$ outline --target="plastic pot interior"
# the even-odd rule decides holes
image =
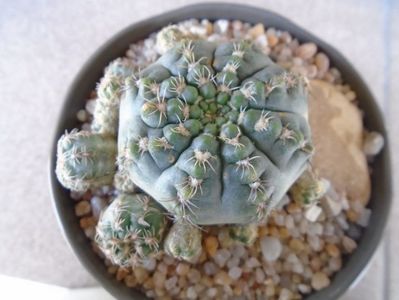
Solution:
[[[145,38],[150,34],[169,24],[193,18],[214,20],[221,19],[236,19],[255,24],[262,23],[266,26],[288,31],[302,42],[310,41],[316,43],[321,51],[325,52],[329,57],[332,64],[341,71],[344,79],[353,89],[360,100],[360,106],[365,114],[365,126],[369,129],[382,133],[387,141],[387,137],[382,116],[372,95],[362,79],[347,60],[336,50],[313,35],[286,19],[272,12],[259,8],[241,5],[224,3],[208,3],[188,6],[153,17],[132,25],[118,33],[93,54],[77,75],[66,96],[55,132],[51,151],[50,166],[50,179],[53,201],[60,225],[68,242],[81,262],[92,275],[117,299],[147,299],[144,295],[133,289],[126,287],[123,282],[118,282],[113,275],[109,274],[102,260],[93,252],[89,241],[79,226],[79,222],[74,212],[74,201],[70,200],[69,191],[63,188],[58,182],[55,175],[56,153],[56,144],[58,139],[64,132],[78,126],[76,115],[77,111],[83,107],[85,101],[101,76],[105,66],[114,59],[123,55],[130,44]],[[388,142],[372,165],[372,194],[369,206],[372,210],[370,225],[364,231],[356,251],[344,261],[343,268],[334,277],[330,286],[305,298],[310,300],[323,299],[336,299],[346,291],[365,269],[381,239],[389,213],[391,201],[391,177],[389,151]]]

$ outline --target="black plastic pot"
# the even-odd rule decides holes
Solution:
[[[391,174],[388,142],[382,115],[372,95],[362,79],[352,66],[338,51],[319,39],[288,20],[272,12],[262,9],[248,6],[224,3],[211,3],[205,4],[192,5],[156,16],[130,26],[117,34],[98,50],[83,67],[72,84],[66,97],[59,117],[51,151],[50,175],[52,194],[57,215],[63,231],[74,252],[89,272],[114,296],[118,299],[146,299],[142,294],[125,286],[123,282],[118,282],[113,276],[109,274],[102,260],[92,251],[90,243],[79,226],[79,222],[74,212],[74,201],[70,200],[69,192],[60,185],[55,177],[56,151],[56,144],[58,139],[66,129],[71,129],[78,126],[76,115],[77,111],[83,107],[84,101],[95,87],[96,83],[102,75],[104,67],[111,61],[119,56],[123,56],[129,44],[145,38],[151,33],[169,24],[192,18],[215,20],[220,19],[237,19],[252,23],[262,23],[268,27],[273,27],[288,31],[301,41],[310,41],[316,43],[320,49],[328,55],[333,65],[341,71],[344,79],[354,90],[361,102],[360,106],[365,114],[365,124],[367,128],[380,132],[385,136],[386,146],[373,163],[372,184],[372,194],[369,206],[372,210],[370,225],[365,229],[357,250],[344,262],[343,269],[335,275],[329,287],[311,295],[306,299],[336,299],[346,291],[359,277],[368,264],[380,241],[387,221],[391,204]]]

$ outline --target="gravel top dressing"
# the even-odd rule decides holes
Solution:
[[[301,299],[330,285],[335,273],[341,269],[346,256],[356,251],[357,243],[369,221],[371,210],[366,207],[370,192],[369,172],[367,164],[353,163],[358,158],[370,162],[381,149],[384,141],[379,133],[365,131],[361,123],[349,127],[359,128],[361,148],[352,151],[356,158],[349,157],[348,172],[355,172],[356,182],[341,179],[346,175],[337,176],[332,168],[339,168],[340,161],[329,162],[331,166],[322,163],[336,153],[345,162],[346,149],[321,149],[318,157],[317,134],[321,145],[323,133],[312,132],[316,146],[316,154],[313,167],[326,179],[327,193],[316,203],[301,205],[288,193],[278,207],[272,211],[267,221],[247,228],[254,241],[251,246],[246,246],[231,237],[235,234],[226,226],[202,226],[202,251],[193,264],[176,260],[161,250],[155,257],[145,259],[139,266],[122,268],[112,264],[102,253],[94,241],[97,223],[101,213],[118,193],[114,186],[104,186],[84,192],[71,192],[71,196],[76,202],[75,211],[82,229],[92,242],[94,252],[103,257],[109,272],[129,287],[141,290],[147,297],[159,299],[274,299],[278,300]],[[303,75],[310,83],[310,101],[328,101],[318,96],[324,94],[324,98],[333,97],[336,104],[350,106],[354,114],[361,114],[356,105],[356,94],[343,81],[339,70],[331,66],[327,55],[318,51],[317,45],[310,43],[301,44],[290,33],[271,28],[266,28],[261,24],[253,25],[239,21],[219,20],[213,23],[206,20],[189,20],[176,24],[183,32],[211,41],[228,41],[240,39],[249,39],[282,68]],[[156,32],[146,39],[130,46],[124,58],[138,69],[143,69],[158,59],[162,50],[156,47]],[[82,123],[81,129],[90,131],[97,96],[94,90],[84,108],[77,113],[77,119]],[[335,91],[327,89],[327,84],[334,85]],[[309,120],[312,126],[312,115]],[[326,94],[325,90],[332,91]]]

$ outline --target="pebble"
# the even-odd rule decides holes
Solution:
[[[298,287],[299,292],[301,292],[303,294],[307,294],[311,292],[311,287],[309,285],[303,284],[298,284],[297,289]]]
[[[280,294],[278,300],[291,300],[293,295],[292,296],[292,292],[288,289],[284,288],[282,290],[281,288]]]
[[[233,267],[238,266],[240,262],[240,259],[238,257],[234,256],[232,256],[227,262],[227,268],[229,268],[229,269]]]
[[[196,283],[199,282],[201,278],[201,274],[198,270],[194,269],[190,269],[188,273],[187,272],[187,276],[188,280],[192,283]]]
[[[79,217],[81,217],[90,213],[91,211],[91,206],[89,202],[85,200],[83,201],[79,201],[75,206],[75,215]]]
[[[339,248],[334,244],[327,244],[325,248],[327,252],[331,257],[335,258],[339,257],[341,253],[340,252]]]
[[[229,27],[229,21],[227,20],[217,20],[214,24],[214,31],[217,33],[222,35],[226,33]]]
[[[228,259],[230,258],[231,254],[227,249],[218,249],[214,257],[214,260],[216,264],[220,267],[224,267]]]
[[[178,280],[179,279],[175,276],[173,276],[171,277],[165,281],[165,286],[166,290],[170,291],[171,290],[176,287]]]
[[[90,200],[90,203],[93,216],[98,219],[100,217],[102,210],[106,208],[107,204],[106,200],[97,196],[93,196]]]
[[[370,132],[366,134],[363,146],[363,150],[366,155],[370,156],[374,156],[378,154],[382,149],[384,145],[384,139],[382,135],[380,133],[376,132]]]
[[[216,237],[212,236],[207,236],[205,239],[205,249],[209,256],[214,257],[218,248],[219,244],[218,240]]]
[[[206,275],[211,276],[217,273],[218,271],[218,267],[212,262],[209,261],[204,264],[204,271]]]
[[[315,56],[315,64],[318,70],[318,76],[321,77],[328,71],[330,65],[329,58],[324,53],[320,52]]]
[[[226,285],[230,285],[232,280],[228,274],[224,271],[220,271],[215,275],[214,280],[216,284],[224,286]]]
[[[191,286],[191,288],[190,286],[187,290],[187,299],[197,299],[198,296],[196,291],[195,288]]]
[[[246,260],[245,265],[247,268],[251,269],[261,266],[261,264],[258,259],[254,257],[250,257],[250,258]]]
[[[143,268],[144,268],[149,271],[154,271],[156,268],[156,261],[153,257],[149,257],[149,258],[143,260],[142,264]]]
[[[265,236],[261,238],[260,243],[262,253],[264,258],[267,262],[271,262],[275,261],[280,257],[282,250],[282,246],[280,241],[278,238]]]
[[[266,277],[265,274],[261,268],[257,268],[255,272],[255,279],[258,284],[262,284],[265,280]]]
[[[361,226],[363,227],[367,227],[369,224],[371,214],[371,210],[366,208],[360,214],[358,219],[356,223]]]
[[[318,236],[312,235],[308,235],[308,236],[307,240],[312,250],[316,251],[320,251],[321,250],[323,245],[321,240]]]
[[[138,266],[134,268],[133,267],[133,272],[136,279],[139,284],[141,284],[147,279],[149,275],[147,271],[143,268],[139,266]]]
[[[91,115],[95,114],[94,113],[95,108],[96,104],[96,100],[95,99],[91,99],[87,101],[85,107],[86,111]]]
[[[356,240],[360,239],[361,235],[361,228],[355,224],[351,223],[349,225],[348,231],[347,229],[346,233],[348,236],[349,237],[355,240]]]
[[[82,109],[78,111],[76,115],[77,119],[81,122],[82,122],[82,123],[87,121],[88,119],[88,114],[86,110],[84,109]]]
[[[312,205],[312,206],[306,209],[305,214],[306,219],[307,219],[311,222],[315,222],[319,217],[322,212],[322,210],[319,206],[315,205]]]
[[[342,201],[339,199],[333,199],[332,197],[326,196],[322,198],[320,202],[324,209],[330,217],[334,217],[338,215],[342,212],[343,208]]]
[[[264,37],[265,30],[264,25],[262,23],[258,23],[258,24],[254,26],[250,29],[248,30],[248,34],[254,39],[258,38],[258,37],[263,35]]]
[[[188,264],[180,262],[177,266],[176,269],[176,273],[180,276],[186,276],[190,269],[190,266]]]
[[[242,273],[242,269],[238,267],[231,267],[233,268],[229,269],[228,274],[229,275],[231,279],[236,280],[241,277]]]
[[[296,49],[296,53],[295,54],[299,57],[305,60],[307,60],[311,58],[316,54],[317,50],[317,46],[313,43],[305,43],[301,45]]]
[[[344,236],[342,239],[342,245],[344,249],[347,253],[352,253],[357,247],[357,243],[352,239],[350,237]]]
[[[322,272],[316,272],[312,277],[311,281],[311,285],[314,289],[318,291],[330,285],[330,280],[326,274]]]

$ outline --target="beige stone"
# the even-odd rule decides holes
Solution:
[[[312,160],[313,167],[318,171],[319,175],[331,181],[336,190],[341,193],[346,193],[350,200],[358,200],[365,204],[368,202],[370,195],[370,180],[366,158],[362,150],[362,141],[363,125],[360,110],[353,104],[340,92],[333,85],[317,80],[312,80],[310,84],[309,111],[309,116],[315,150],[315,154]]]

